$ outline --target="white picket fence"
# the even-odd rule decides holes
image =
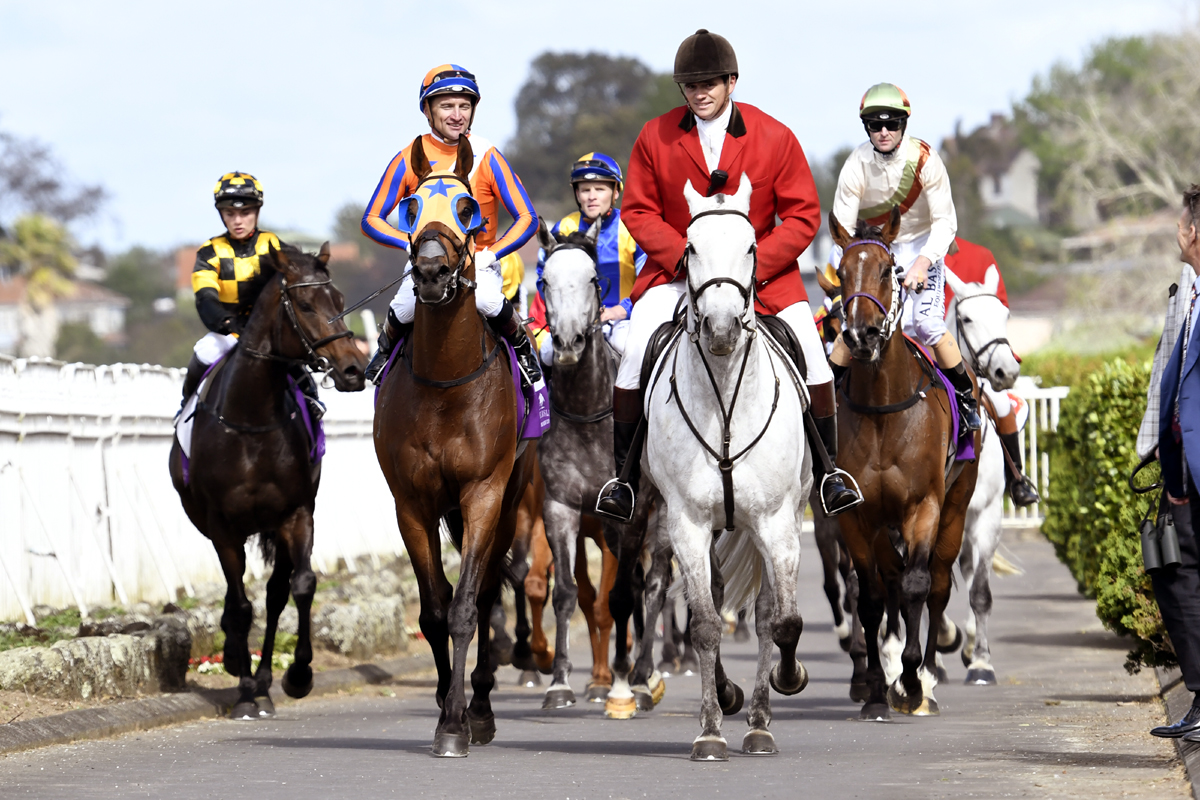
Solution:
[[[0,620],[29,619],[32,605],[87,608],[144,601],[158,603],[192,594],[195,584],[224,580],[213,547],[185,517],[168,475],[167,462],[183,377],[182,370],[143,365],[89,366],[34,359],[18,360],[0,356]],[[322,571],[335,568],[340,558],[353,570],[357,559],[373,559],[403,552],[390,493],[376,462],[372,440],[372,391],[344,395],[328,389],[322,395],[329,408],[326,418],[327,449],[315,517],[314,567]],[[247,571],[262,574],[262,561],[252,556]]]
[[[167,464],[183,371],[146,365],[93,366],[0,356],[0,620],[30,619],[33,605],[87,608],[144,601],[157,604],[191,594],[196,584],[224,580],[212,547],[184,515],[168,475]],[[327,450],[315,518],[314,566],[323,572],[336,567],[340,558],[350,569],[403,551],[389,491],[376,462],[372,441],[373,391],[350,394],[325,391]],[[1039,435],[1056,427],[1065,387],[1041,388],[1024,381],[1017,389],[1031,404],[1031,419],[1023,439],[1026,468],[1045,498],[1048,494],[1049,456],[1039,448]],[[1005,511],[1007,524],[1037,525],[1042,515],[1034,508]],[[252,553],[247,571],[260,575],[264,565]]]

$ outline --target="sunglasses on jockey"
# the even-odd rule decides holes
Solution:
[[[868,120],[864,123],[868,131],[872,133],[877,133],[883,130],[893,131],[898,131],[903,126],[904,118],[896,118],[887,120]]]

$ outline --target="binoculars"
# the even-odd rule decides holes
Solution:
[[[1161,495],[1158,502],[1159,512],[1155,521],[1151,520],[1154,503],[1149,506],[1139,526],[1139,534],[1145,571],[1149,574],[1153,574],[1163,569],[1181,565],[1181,556],[1179,542],[1170,506]],[[1138,466],[1129,477],[1129,486],[1135,493],[1143,494],[1162,488],[1162,483],[1157,483],[1144,487],[1135,486],[1134,479],[1138,472],[1154,460],[1154,456],[1148,456]]]

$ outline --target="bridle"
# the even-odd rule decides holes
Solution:
[[[848,315],[850,303],[854,300],[860,298],[869,300],[886,316],[881,331],[882,338],[887,341],[895,330],[903,305],[901,297],[901,285],[899,279],[899,270],[896,264],[895,255],[888,244],[878,239],[864,238],[851,241],[843,249],[843,256],[856,246],[865,245],[875,245],[884,249],[889,259],[892,289],[890,305],[886,308],[878,298],[868,292],[859,292],[843,297],[842,304],[843,315]]]
[[[332,285],[332,279],[299,282],[294,284],[289,284],[285,276],[280,272],[280,303],[284,310],[288,320],[301,343],[305,353],[305,358],[293,358],[246,348],[242,351],[248,355],[257,358],[305,366],[320,372],[329,372],[333,366],[326,357],[318,355],[317,350],[337,340],[354,336],[348,328],[313,341],[301,326],[289,292],[296,289]],[[279,318],[276,314],[276,332],[279,328]]]
[[[1011,344],[1007,337],[996,337],[986,342],[978,348],[974,347],[966,334],[961,313],[958,312],[962,305],[967,301],[980,298],[993,298],[1000,300],[994,293],[981,293],[968,296],[958,295],[954,298],[956,302],[956,310],[955,317],[957,338],[966,348],[972,359],[972,365],[985,376],[991,372],[991,363],[999,346],[1006,345],[1011,349]],[[981,362],[981,354],[986,354],[987,358],[986,365]]]
[[[611,401],[605,408],[591,414],[581,415],[565,411],[554,401],[558,393],[550,392],[550,408],[553,413],[571,422],[582,424],[592,424],[612,416],[614,409]],[[595,290],[595,313],[584,332],[585,348],[589,347],[596,334],[603,326],[601,319],[603,305],[602,300],[604,294],[601,285],[599,273],[594,271],[590,280]],[[591,254],[584,245],[569,242],[556,245],[545,256],[546,265],[554,253],[569,250],[581,250],[591,258]],[[546,323],[543,329],[550,332],[552,336],[556,332],[550,321],[549,306],[547,306]],[[546,279],[543,267],[542,284],[543,296],[548,297],[546,290],[550,285]]]
[[[416,238],[411,245],[414,256],[410,262],[409,273],[415,268],[412,264],[419,253],[420,247],[424,242],[437,239],[450,242],[450,251],[454,253],[457,261],[441,297],[433,301],[423,300],[416,289],[415,280],[413,289],[417,302],[425,305],[440,306],[448,304],[456,298],[459,287],[475,290],[477,283],[465,277],[462,272],[469,264],[474,266],[475,260],[473,249],[474,235],[466,237],[461,246],[456,246],[450,237],[437,230],[426,228]]]
[[[692,317],[696,322],[696,330],[689,332],[689,337],[693,343],[698,343],[699,333],[699,322],[698,301],[703,292],[715,285],[732,284],[742,296],[744,305],[741,318],[745,324],[752,315],[753,301],[753,288],[756,284],[757,266],[757,241],[751,248],[753,263],[750,285],[745,286],[732,277],[720,276],[707,280],[698,287],[692,287],[690,270],[687,277],[688,301]],[[695,214],[688,224],[688,228],[698,220],[707,216],[732,215],[741,217],[753,228],[753,223],[747,213],[734,209],[712,209]],[[683,268],[687,268],[691,246],[690,241],[684,251]]]

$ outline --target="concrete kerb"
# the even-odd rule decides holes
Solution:
[[[0,725],[0,755],[52,745],[105,737],[208,718],[225,716],[236,702],[237,690],[230,688],[219,690],[198,690],[122,702],[99,708],[83,709],[46,717]],[[309,697],[324,695],[368,686],[385,684],[424,673],[434,668],[433,655],[425,653],[314,674],[314,687]],[[277,680],[271,691],[271,697],[276,706],[294,702],[280,691]]]
[[[1178,668],[1165,669],[1155,667],[1155,674],[1160,686],[1160,694],[1166,707],[1168,724],[1181,718],[1192,705],[1194,695],[1184,685]],[[1176,749],[1184,765],[1192,791],[1193,798],[1200,799],[1197,783],[1200,778],[1200,744],[1189,743],[1175,738]]]

